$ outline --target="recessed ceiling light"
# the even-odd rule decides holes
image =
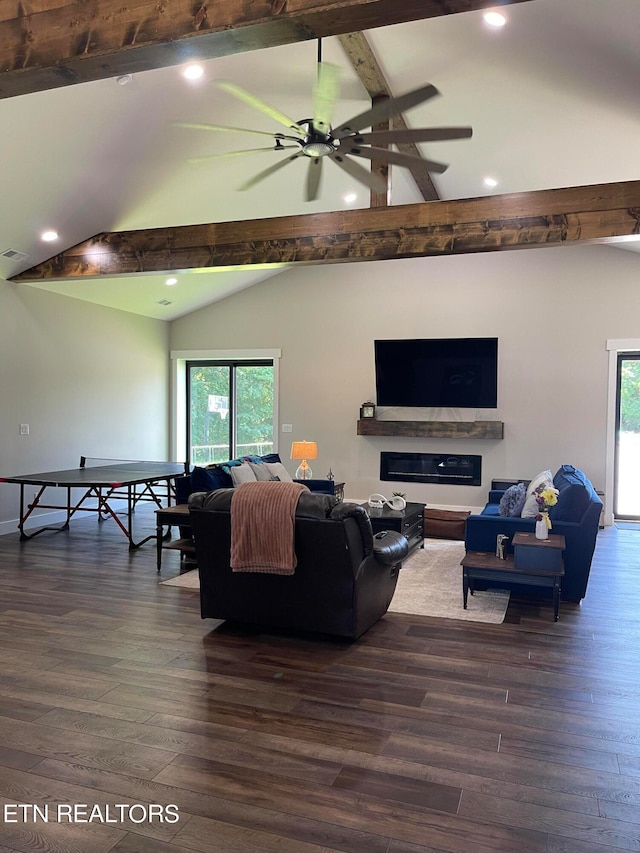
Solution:
[[[51,242],[56,241],[59,237],[58,233],[53,230],[46,230],[41,235],[41,239],[46,242]]]
[[[496,28],[502,27],[506,24],[507,20],[505,16],[501,13],[496,11],[489,11],[484,13],[483,19],[487,25]]]
[[[183,75],[190,80],[197,80],[201,78],[204,74],[204,70],[201,65],[196,64],[192,64],[187,66],[183,71]]]
[[[167,277],[165,284],[169,286],[177,284],[178,280],[177,278],[173,277],[169,277],[168,279]]]
[[[124,75],[118,76],[116,79],[118,84],[122,86],[124,86],[130,83],[133,79],[131,74],[126,74]]]
[[[354,192],[350,192],[343,195],[343,199],[346,204],[353,204],[357,199],[357,194]]]
[[[497,186],[498,182],[495,178],[489,177],[484,177],[483,182],[485,186],[493,188]]]

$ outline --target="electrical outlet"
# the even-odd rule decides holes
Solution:
[[[19,431],[20,431],[20,435],[29,435],[29,424],[20,424]]]

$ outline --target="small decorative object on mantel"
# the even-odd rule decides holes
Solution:
[[[334,474],[330,468],[326,476],[328,481],[333,481],[335,478]]]
[[[371,419],[375,418],[375,405],[371,402],[364,402],[360,408],[360,419]]]
[[[535,536],[537,539],[544,540],[548,539],[549,534],[549,530],[552,526],[548,511],[550,507],[557,504],[559,491],[553,487],[544,485],[536,488],[536,502],[538,505],[538,512],[536,516]]]

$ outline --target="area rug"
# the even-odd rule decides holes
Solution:
[[[396,590],[388,611],[411,614],[498,624],[503,623],[510,597],[509,591],[497,590],[478,591],[468,597],[467,609],[463,609],[462,594],[462,568],[459,564],[465,553],[464,541],[425,539],[425,547],[415,551],[402,567]]]
[[[425,549],[419,549],[402,565],[396,590],[388,611],[411,614],[498,624],[503,622],[509,602],[510,592],[501,590],[482,591],[469,596],[467,611],[462,608],[462,570],[460,563],[465,551],[463,542],[437,539],[425,539]],[[174,586],[194,590],[199,589],[199,577],[196,569],[161,582],[163,585]]]

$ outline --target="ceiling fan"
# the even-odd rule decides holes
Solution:
[[[370,108],[333,128],[331,122],[339,91],[340,67],[322,61],[319,45],[316,83],[313,92],[313,117],[296,121],[235,84],[225,81],[216,81],[216,86],[258,110],[286,128],[286,132],[273,132],[211,124],[177,122],[174,126],[202,130],[243,133],[271,137],[275,143],[267,147],[246,149],[190,159],[190,163],[202,163],[226,157],[246,155],[265,150],[285,151],[291,149],[295,151],[247,180],[239,189],[246,191],[299,157],[307,157],[309,161],[306,184],[305,201],[314,201],[318,196],[324,160],[330,160],[352,177],[376,192],[386,192],[386,183],[379,175],[366,169],[352,158],[364,158],[402,166],[421,165],[431,172],[442,173],[448,168],[447,164],[421,158],[380,146],[410,142],[431,142],[471,138],[471,127],[454,127],[384,130],[362,133],[363,129],[370,128],[440,94],[433,85],[428,84],[398,97],[391,97],[381,100]]]

